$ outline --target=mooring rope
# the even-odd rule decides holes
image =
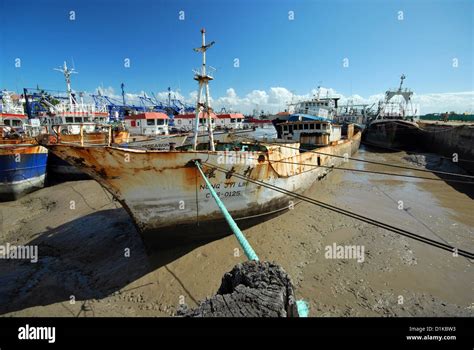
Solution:
[[[414,178],[415,179],[435,181],[449,182],[467,184],[474,185],[474,181],[468,181],[449,179],[437,178],[433,178],[413,175],[405,174],[390,173],[378,171],[373,171],[361,169],[356,169],[325,165],[319,165],[311,163],[306,163],[294,162],[283,160],[266,160],[271,165],[275,163],[291,164],[296,165],[308,166],[317,168],[318,167],[330,169],[339,170],[372,174],[383,175],[398,177]],[[238,160],[242,159],[238,155],[226,154],[225,157],[230,157],[235,158]],[[258,158],[250,157],[245,158],[249,160],[254,160],[258,161]]]
[[[364,222],[413,239],[450,252],[454,254],[466,257],[470,259],[474,259],[474,253],[459,249],[455,247],[411,232],[376,220],[323,202],[317,200],[285,189],[280,187],[257,180],[255,180],[245,175],[236,172],[232,172],[232,176],[245,180],[281,193],[324,208]],[[210,168],[214,168],[221,172],[228,173],[227,169],[218,166],[214,164],[204,163],[204,165]]]
[[[260,141],[256,139],[237,135],[237,137],[249,140],[255,142],[259,144],[263,143],[301,151],[308,152],[338,158],[343,158],[348,160],[352,160],[366,163],[379,165],[410,170],[415,171],[455,176],[463,177],[467,178],[474,179],[474,176],[462,174],[446,172],[434,170],[419,169],[411,167],[386,163],[361,159],[360,158],[348,157],[321,152],[316,151],[313,149],[306,149],[298,147],[293,147],[282,143],[278,143],[269,141]]]
[[[212,186],[200,167],[199,161],[195,161],[195,164],[199,172],[216,203],[223,214],[230,227],[244,251],[246,255],[249,260],[260,261],[257,255],[248,241],[238,226],[235,222],[225,206],[217,194],[212,187]],[[307,303],[303,300],[297,300],[296,303],[297,310],[300,317],[307,317],[309,314],[309,307]]]

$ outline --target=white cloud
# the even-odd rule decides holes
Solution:
[[[233,108],[239,107],[238,106],[240,101],[234,89],[233,88],[229,88],[228,90],[227,88],[226,95],[221,97],[220,97],[215,101],[216,105],[223,106],[227,106]]]
[[[262,105],[263,106],[268,104],[268,101],[269,97],[266,91],[262,90],[253,90],[253,91],[247,94],[244,101],[248,104]]]

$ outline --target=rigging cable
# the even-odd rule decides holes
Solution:
[[[426,152],[418,152],[407,150],[400,149],[388,147],[384,147],[365,141],[362,143],[365,145],[382,149],[386,149],[392,151],[400,152],[405,151],[409,155],[421,155],[425,156],[430,153]],[[473,162],[474,164],[474,160],[463,159],[457,158],[458,162]],[[438,155],[435,156],[441,159],[445,159],[450,160],[452,161],[452,157],[449,157]]]
[[[214,168],[219,171],[236,177],[287,195],[318,206],[344,215],[370,224],[413,239],[453,253],[470,259],[474,259],[474,253],[469,252],[449,245],[408,231],[376,220],[323,202],[317,200],[285,189],[280,187],[257,180],[252,179],[249,177],[233,171],[229,172],[229,170],[203,161],[203,165],[209,168]]]
[[[432,178],[420,176],[403,174],[390,173],[377,171],[372,171],[360,169],[356,169],[324,165],[320,165],[308,163],[304,163],[294,162],[282,160],[269,160],[267,161],[270,165],[273,163],[280,163],[306,166],[327,168],[330,169],[340,170],[365,173],[391,176],[412,178],[417,179],[436,181],[451,182],[455,183],[470,184],[474,185],[474,181],[469,181],[455,180],[436,178]],[[248,157],[245,159],[252,160],[258,160],[258,158]],[[227,154],[226,157],[233,156],[228,154]],[[241,159],[240,156],[236,158]]]
[[[406,166],[391,164],[361,159],[360,158],[348,157],[321,152],[315,151],[314,150],[295,147],[292,147],[285,144],[278,143],[267,141],[263,142],[264,143],[278,146],[291,149],[323,155],[337,158],[341,158],[373,164],[391,167],[405,169],[415,171],[432,173],[446,175],[456,176],[474,179],[474,176],[462,174],[446,172],[433,170],[419,169]],[[236,137],[247,139],[258,143],[262,143],[261,141],[243,136],[238,136]]]

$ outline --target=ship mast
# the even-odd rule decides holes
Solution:
[[[199,127],[199,116],[202,107],[203,115],[207,115],[208,122],[207,120],[208,127],[210,146],[210,150],[213,151],[215,150],[213,137],[211,113],[212,113],[212,109],[210,105],[209,86],[209,81],[214,79],[206,70],[206,52],[215,42],[213,41],[206,45],[205,40],[205,28],[201,29],[202,39],[202,46],[194,49],[197,52],[201,52],[203,56],[202,66],[200,69],[194,70],[194,79],[198,81],[199,86],[198,91],[196,110],[196,114],[194,136],[193,149],[196,150],[197,146]],[[201,100],[203,87],[205,90],[205,100],[204,104]]]
[[[121,90],[122,100],[124,107],[126,104],[125,97],[124,84],[122,81],[121,86]]]
[[[67,66],[66,62],[64,60],[64,66],[59,68],[57,68],[53,69],[62,72],[65,78],[67,88],[67,92],[71,109],[72,109],[73,104],[73,100],[71,86],[71,79],[70,77],[72,73],[76,74],[78,73],[74,71],[74,67],[73,69],[69,69]]]

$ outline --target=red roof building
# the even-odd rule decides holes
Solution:
[[[142,113],[134,115],[125,116],[125,120],[129,120],[146,119],[166,119],[164,120],[170,119],[165,113],[159,112],[144,112],[146,113]]]

